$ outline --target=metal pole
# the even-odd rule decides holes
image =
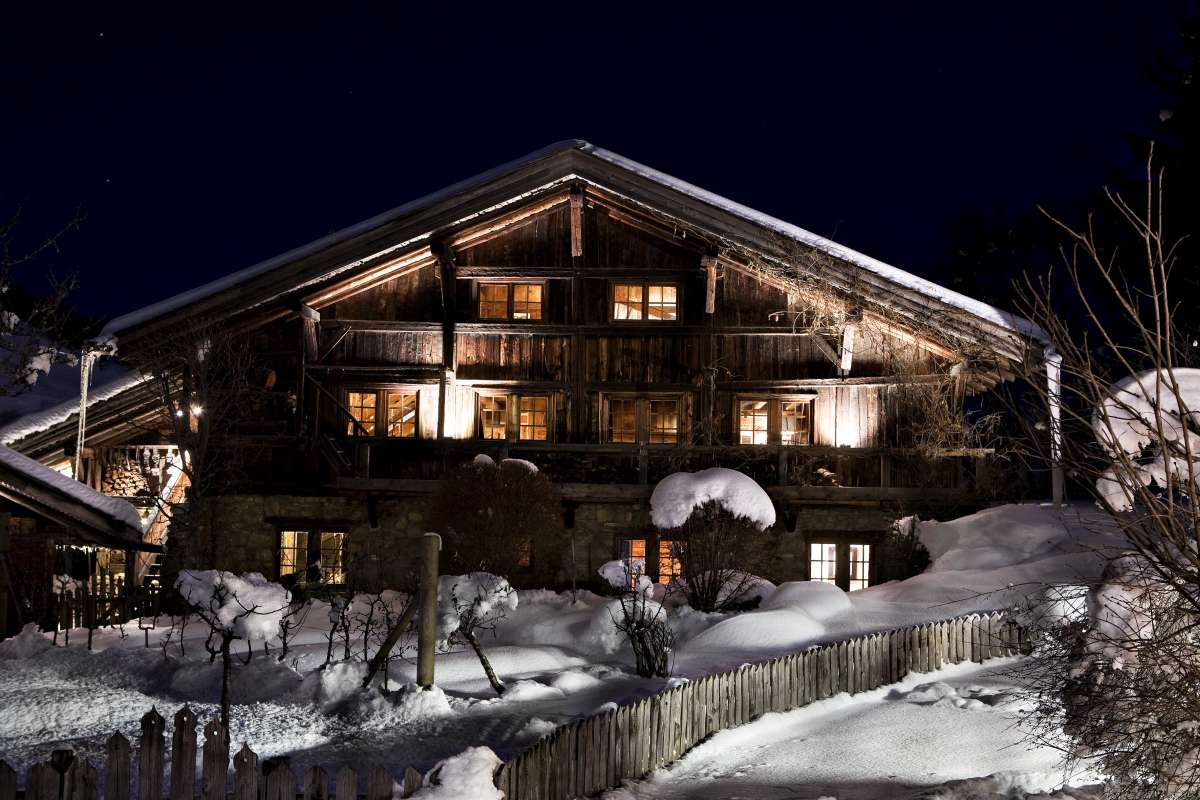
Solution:
[[[441,537],[438,533],[426,532],[422,541],[422,558],[420,588],[420,603],[418,633],[418,661],[417,682],[423,689],[431,688],[434,682],[434,672],[437,630],[438,579],[439,569],[439,552],[441,548]]]

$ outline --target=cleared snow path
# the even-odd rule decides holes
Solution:
[[[791,712],[768,714],[753,723],[718,733],[675,764],[634,785],[605,794],[606,800],[733,800],[809,800],[904,800],[927,797],[958,798],[1027,797],[1027,793],[1055,789],[1065,783],[1058,752],[1047,748],[1027,749],[1015,724],[1021,704],[1003,670],[1019,658],[993,660],[986,665],[959,664],[926,674],[913,674],[897,685],[853,696],[842,694]],[[1091,797],[1085,791],[1057,797]]]

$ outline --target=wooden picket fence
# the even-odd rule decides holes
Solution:
[[[949,663],[972,662],[1023,652],[1027,643],[1020,628],[999,612],[973,615],[840,641],[685,683],[640,701],[562,726],[496,770],[496,784],[509,800],[565,800],[592,795],[646,775],[670,763],[714,733],[752,721],[765,713],[792,710],[843,692],[863,692],[896,682],[913,672],[929,672]],[[411,766],[396,775],[377,765],[361,776],[348,766],[333,774],[317,765],[308,769],[300,783],[286,756],[262,761],[246,744],[231,758],[224,731],[215,719],[204,725],[202,750],[198,750],[196,716],[186,705],[174,715],[169,776],[164,769],[165,719],[153,709],[142,718],[135,783],[132,779],[133,749],[127,737],[115,732],[107,741],[102,786],[96,766],[68,750],[55,750],[48,762],[33,765],[26,773],[24,800],[98,800],[189,800],[328,800],[360,800],[359,786],[366,786],[365,800],[384,800],[410,796],[421,786],[423,775]],[[0,800],[17,800],[17,772],[0,760]],[[201,766],[199,788],[195,766],[199,754]]]
[[[153,618],[159,614],[161,590],[156,587],[126,587],[122,579],[98,580],[94,591],[85,585],[79,589],[54,594],[48,602],[54,624],[44,627],[63,632],[68,644],[71,630],[81,628],[88,630],[90,648],[91,631],[97,628],[114,626],[132,619]]]
[[[852,638],[688,682],[643,700],[559,727],[500,768],[495,782],[509,800],[570,800],[618,787],[625,780],[638,779],[680,758],[686,751],[718,731],[749,722],[766,713],[792,710],[843,692],[863,692],[896,682],[913,672],[929,672],[949,663],[976,662],[1020,652],[1026,644],[1019,627],[999,613],[987,613]]]
[[[107,740],[102,786],[97,767],[69,750],[54,750],[48,762],[33,764],[25,774],[24,800],[96,800],[98,794],[104,800],[227,800],[360,800],[358,772],[345,766],[332,775],[320,766],[309,767],[299,784],[287,756],[262,761],[245,743],[232,759],[232,782],[230,778],[230,749],[225,733],[216,718],[204,725],[202,750],[197,749],[197,717],[186,705],[175,714],[169,771],[164,769],[166,742],[164,718],[154,709],[142,717],[137,760],[136,780],[132,780],[133,752],[130,741],[118,731]],[[410,766],[398,777],[379,765],[364,774],[365,800],[387,800],[410,797],[420,786],[424,776]],[[18,796],[16,771],[0,759],[0,800],[15,800]],[[199,754],[201,762],[200,781],[198,787],[195,765]]]

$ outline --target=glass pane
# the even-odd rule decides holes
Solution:
[[[609,398],[609,418],[608,422],[609,440],[615,443],[636,443],[636,398]]]
[[[648,290],[648,319],[656,321],[671,321],[677,319],[677,287],[669,285],[649,285]]]
[[[646,539],[625,539],[622,543],[622,559],[625,563],[627,572],[629,576],[631,585],[635,585],[639,576],[645,574],[646,544]]]
[[[508,319],[508,300],[510,288],[508,284],[479,284],[479,319]]]
[[[810,432],[811,428],[810,418],[811,401],[806,400],[802,401],[782,401],[781,406],[781,440],[783,444],[798,445],[806,445],[811,443]]]
[[[741,444],[768,444],[768,437],[769,403],[765,400],[740,401],[739,420],[739,440]]]
[[[375,435],[375,423],[377,396],[377,392],[353,392],[348,392],[348,406],[352,419],[347,421],[347,435],[362,435],[371,436]]]
[[[507,396],[482,396],[480,400],[480,414],[482,437],[486,439],[505,439],[507,434]]]
[[[513,319],[520,320],[540,320],[542,316],[542,286],[538,284],[519,284],[513,286]]]
[[[867,588],[869,584],[870,558],[871,545],[863,544],[850,544],[849,549],[849,590],[854,591]]]
[[[387,396],[388,405],[387,412],[387,433],[388,437],[415,438],[417,431],[417,392],[389,392]]]
[[[615,284],[613,288],[613,320],[642,320],[643,289],[642,285],[628,284]]]
[[[520,399],[519,439],[525,440],[544,441],[548,439],[548,398],[536,396],[525,396]]]
[[[675,400],[651,400],[649,404],[650,416],[650,443],[674,444],[678,442],[679,426],[679,403]]]
[[[279,570],[279,577],[303,572],[307,565],[307,531],[282,531],[280,535]]]
[[[810,543],[810,580],[835,584],[836,580],[837,552],[837,545],[832,543]]]
[[[681,563],[678,557],[679,549],[683,546],[683,542],[676,542],[669,540],[660,540],[658,558],[658,582],[662,584],[671,584],[681,573]]]
[[[346,553],[346,534],[342,532],[327,532],[323,531],[320,535],[320,553],[322,582],[333,584],[344,584],[346,577],[345,573]]]

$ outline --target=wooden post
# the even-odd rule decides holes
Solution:
[[[130,793],[130,785],[131,747],[127,738],[117,731],[108,738],[106,745],[106,772],[105,777],[104,800],[128,800]]]
[[[437,629],[437,618],[439,559],[439,552],[441,548],[441,537],[437,533],[427,532],[422,539],[422,558],[420,588],[420,602],[418,634],[418,683],[422,688],[429,689],[433,686]]]
[[[234,787],[233,800],[258,800],[258,759],[255,753],[244,743],[242,748],[234,757],[235,782]]]
[[[172,738],[171,763],[171,800],[193,800],[197,749],[196,734],[196,716],[186,704],[174,715],[174,729]]]
[[[711,315],[715,313],[715,306],[718,256],[706,255],[701,257],[701,264],[706,273],[705,313]]]
[[[577,187],[571,190],[570,199],[571,254],[571,257],[579,257],[583,255],[583,212],[584,198],[583,191]]]
[[[229,746],[226,732],[218,720],[212,719],[204,727],[204,743],[202,759],[202,797],[206,800],[226,800],[226,781],[229,765]]]

